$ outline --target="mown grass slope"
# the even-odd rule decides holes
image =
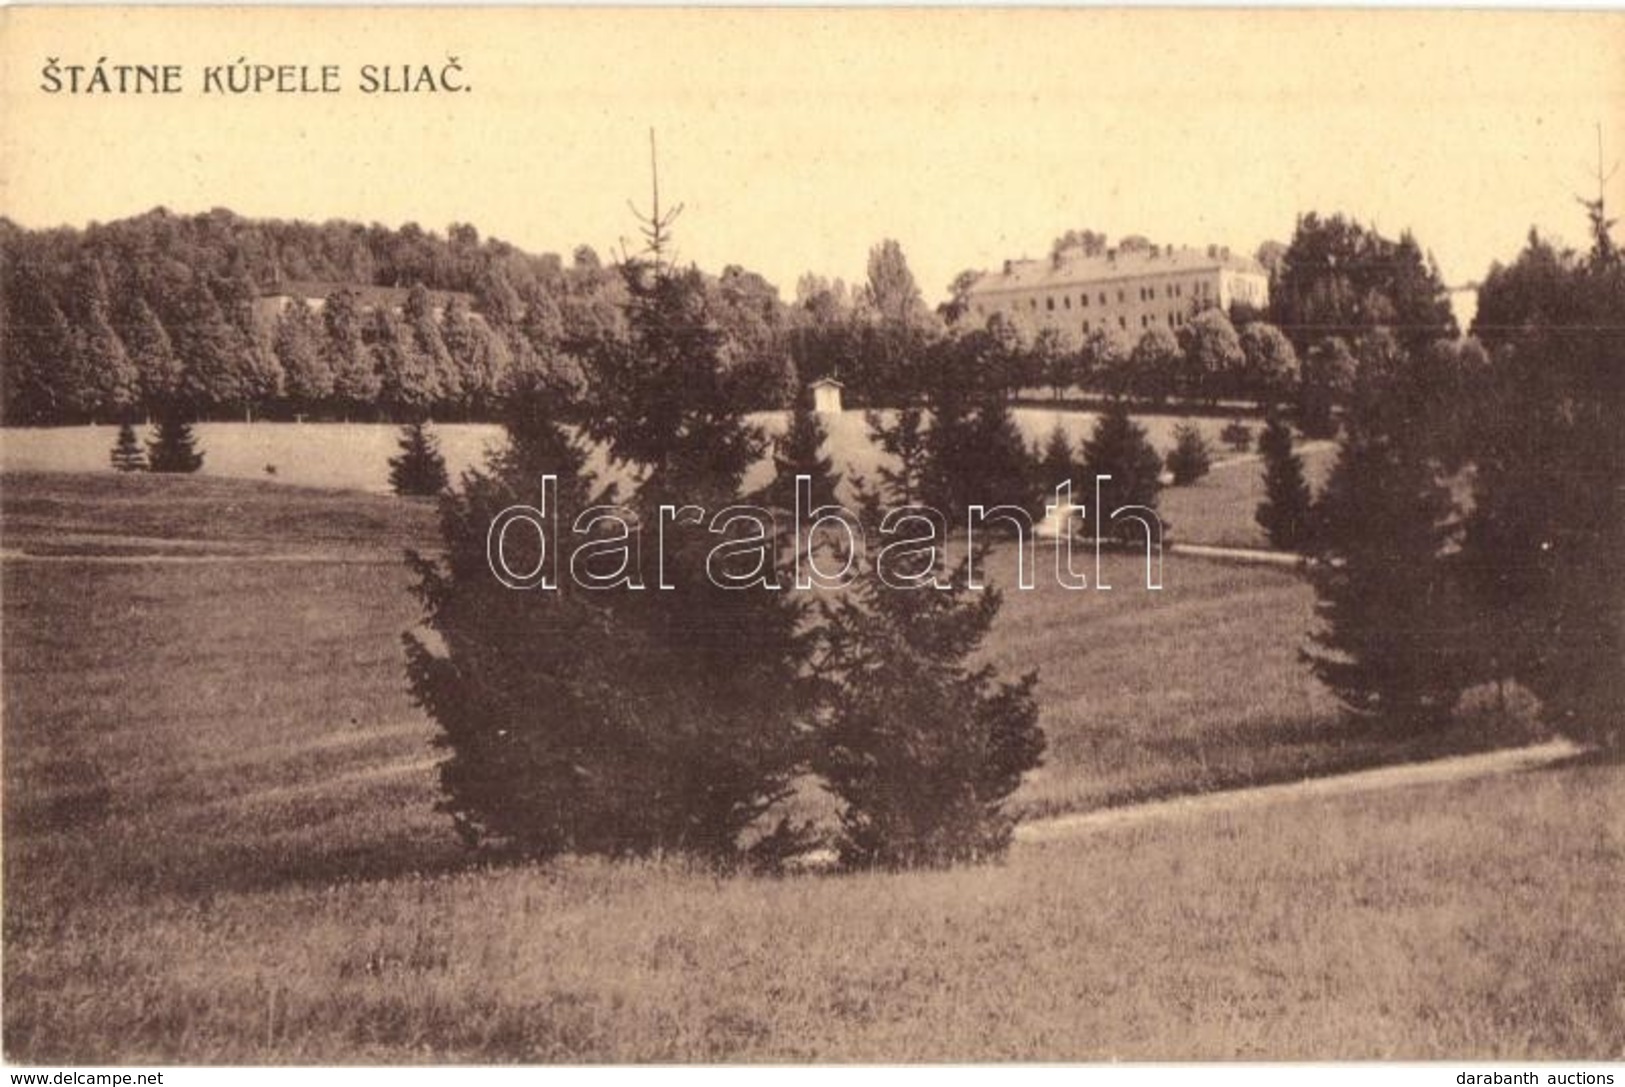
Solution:
[[[1625,1030],[1625,936],[1615,902],[1625,855],[1625,770],[1615,764],[1313,803],[1018,849],[1007,865],[937,874],[723,880],[664,864],[565,863],[542,868],[129,902],[112,895],[55,917],[7,915],[5,1050],[12,1059],[85,1063],[536,1061],[1620,1058]]]
[[[198,551],[230,562],[9,560],[0,565],[5,772],[6,1053],[29,1060],[925,1058],[1223,1055],[1318,1055],[1597,1051],[1600,1026],[1620,1020],[1597,981],[1560,1006],[1539,988],[1512,1006],[1446,986],[1446,966],[1468,950],[1511,976],[1565,951],[1563,925],[1597,945],[1593,882],[1618,872],[1617,771],[1577,771],[1527,794],[1480,793],[1442,824],[1435,808],[1343,802],[1330,823],[1311,812],[1216,830],[1021,850],[1009,867],[931,877],[720,881],[672,867],[568,864],[537,872],[475,870],[436,812],[431,725],[406,697],[399,636],[417,619],[399,549],[433,544],[433,509],[397,500],[219,480],[7,475],[0,487],[0,548],[130,556]],[[1287,777],[1495,743],[1475,722],[1427,742],[1351,732],[1296,661],[1312,598],[1292,573],[1169,556],[1162,592],[1146,592],[1137,559],[1108,557],[1109,591],[1060,591],[1041,567],[1038,591],[1009,591],[987,654],[1010,671],[1038,667],[1050,758],[1017,797],[1027,814]],[[1338,941],[1366,939],[1373,915],[1344,896],[1339,871],[1394,888],[1372,899],[1385,924],[1466,926],[1477,943],[1443,951],[1422,981],[1383,980]],[[1532,878],[1555,885],[1553,915],[1523,891],[1496,917],[1469,909],[1468,884],[1524,871],[1544,834],[1554,843]],[[1371,1021],[1342,1044],[1311,1025],[1302,992],[1323,1009],[1354,1008]],[[1250,965],[1246,944],[1273,931],[1275,971],[1302,959],[1291,985]],[[1523,804],[1521,845],[1505,854],[1481,829]],[[1396,1026],[1434,991],[1445,1019],[1424,1031]],[[1485,949],[1491,923],[1510,923],[1522,944]],[[1498,1041],[1483,1017],[1493,1013],[1527,1031]],[[1010,584],[1013,556],[1004,550],[991,580]],[[1446,845],[1460,861],[1427,874]],[[1418,910],[1442,895],[1450,918]]]
[[[7,853],[11,862],[36,866],[30,887],[59,873],[135,886],[236,886],[450,863],[444,820],[433,813],[432,725],[407,697],[400,637],[419,618],[399,549],[434,544],[432,507],[397,500],[220,480],[119,478],[108,477],[6,477],[3,546],[53,554],[55,525],[74,536],[78,552],[198,549],[241,556],[229,562],[8,561],[3,565]],[[1139,559],[1107,555],[1108,591],[1059,589],[1041,551],[1036,591],[1009,590],[986,655],[1008,673],[1037,668],[1050,754],[1016,799],[1027,815],[1303,775],[1494,742],[1473,726],[1423,744],[1351,732],[1295,657],[1311,615],[1311,593],[1292,573],[1169,556],[1161,592],[1146,591]],[[990,581],[1011,585],[1015,557],[1008,547],[993,559]],[[266,561],[309,554],[312,561]]]

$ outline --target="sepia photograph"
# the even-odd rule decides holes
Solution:
[[[406,1074],[422,1066],[1151,1065],[1188,1082],[1216,1066],[1409,1062],[1408,1083],[1625,1085],[1625,15],[1625,11],[1084,8],[0,7],[0,961],[0,1046],[12,1083],[161,1084],[272,1065]]]

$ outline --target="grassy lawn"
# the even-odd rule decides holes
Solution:
[[[42,873],[80,867],[121,885],[232,885],[440,864],[450,839],[433,811],[432,725],[407,699],[400,635],[418,620],[399,548],[434,545],[432,508],[399,500],[222,480],[113,477],[6,477],[3,546],[50,552],[58,531],[74,537],[80,550],[195,548],[310,551],[359,562],[146,564],[6,562],[3,567],[6,785],[9,857],[20,864],[37,855]],[[1048,576],[1045,549],[1035,592],[1009,591],[986,655],[1010,673],[1037,668],[1049,755],[1016,799],[1029,815],[1325,772],[1497,742],[1476,724],[1420,745],[1355,733],[1339,722],[1335,705],[1295,658],[1311,617],[1312,593],[1289,572],[1168,556],[1163,591],[1145,591],[1141,563],[1127,555],[1107,556],[1109,591],[1064,592]],[[1013,581],[1013,550],[995,553],[989,576],[995,584]]]
[[[1485,714],[1469,710],[1457,727],[1440,735],[1405,740],[1349,727],[1332,698],[1297,658],[1313,619],[1313,590],[1289,570],[1229,564],[1168,554],[1161,591],[1144,590],[1143,563],[1119,554],[1107,563],[1109,591],[1067,592],[1040,578],[1035,592],[1008,592],[986,656],[1010,672],[1039,669],[1041,720],[1050,744],[1045,764],[1018,793],[1018,805],[1025,814],[1041,815],[1139,799],[1290,779],[1507,742],[1506,725],[1491,726]],[[996,583],[1012,582],[1008,568]]]
[[[723,880],[669,866],[586,863],[132,903],[114,895],[53,916],[7,910],[6,1053],[14,1059],[87,1062],[926,1060],[1619,1058],[1625,1031],[1625,937],[1616,902],[1625,849],[1625,771],[1617,763],[1314,803],[1018,849],[1007,865],[939,874]]]
[[[0,546],[38,553],[151,553],[200,551],[219,553],[344,550],[379,557],[398,556],[404,547],[433,548],[438,542],[433,504],[341,490],[306,489],[275,482],[196,476],[103,473],[7,472],[0,478]]]
[[[0,547],[32,551],[247,553],[240,563],[5,562],[0,567],[3,624],[6,1053],[32,1059],[839,1058],[857,1059],[1150,1056],[1594,1053],[1625,998],[1581,988],[1568,1004],[1526,987],[1564,934],[1594,940],[1591,876],[1618,878],[1618,770],[1576,770],[1499,798],[1483,785],[1443,827],[1420,801],[1346,801],[1327,822],[1259,816],[1233,827],[1025,849],[1005,868],[938,876],[721,882],[666,866],[563,865],[541,872],[475,872],[434,807],[432,726],[406,697],[399,635],[417,620],[400,548],[434,544],[432,508],[397,500],[217,479],[4,476]],[[1352,732],[1296,659],[1313,596],[1290,572],[1168,556],[1162,592],[1147,592],[1136,561],[1109,558],[1110,591],[1063,592],[1040,574],[1037,592],[1009,592],[987,655],[1012,671],[1037,668],[1050,757],[1017,797],[1028,815],[1311,774],[1504,741],[1471,715],[1455,733],[1421,743]],[[1534,927],[1494,960],[1525,992],[1462,994],[1446,976],[1500,920]],[[1518,805],[1532,867],[1467,829]],[[1407,981],[1398,956],[1460,926],[1469,934],[1429,952],[1422,980]],[[1389,959],[1364,960],[1350,943],[1391,922]],[[1316,1005],[1366,1017],[1346,1039],[1310,1013]],[[1577,888],[1549,894],[1553,916],[1525,914],[1553,879]],[[1459,865],[1428,882],[1438,836]],[[313,552],[345,562],[263,562],[253,556]],[[998,553],[990,580],[1010,583],[1013,555]],[[1368,905],[1350,886],[1396,881]],[[1322,911],[1336,940],[1318,949]],[[1474,901],[1473,880],[1500,887]],[[1440,1001],[1419,1023],[1416,1000]]]
[[[1255,511],[1264,498],[1263,463],[1255,456],[1216,463],[1209,474],[1189,485],[1162,489],[1159,504],[1161,515],[1177,542],[1233,547],[1268,548],[1267,538],[1254,519]],[[1318,492],[1335,458],[1335,449],[1323,445],[1301,453],[1308,482]]]
[[[271,535],[316,547],[336,532],[341,539],[392,538],[403,527],[397,506],[387,499],[387,459],[396,452],[397,427],[379,424],[199,424],[199,445],[207,452],[202,476],[183,481],[186,497],[153,504],[148,496],[180,490],[175,480],[120,480],[105,468],[115,431],[106,427],[8,429],[0,437],[0,464],[8,484],[22,487],[28,498],[7,503],[7,535],[42,522],[60,530],[96,531],[113,519],[139,535],[158,533],[248,543],[264,538],[264,525],[253,515],[283,502],[292,522],[272,527]],[[1262,497],[1262,466],[1255,458],[1240,461],[1218,440],[1223,418],[1137,415],[1156,449],[1165,455],[1173,448],[1175,426],[1189,422],[1207,437],[1219,459],[1211,474],[1192,485],[1163,491],[1163,512],[1180,541],[1237,546],[1266,546],[1252,515]],[[827,450],[841,472],[874,480],[883,457],[870,442],[863,411],[823,418],[830,437]],[[443,424],[435,428],[453,478],[480,462],[487,447],[500,439],[500,429],[489,425]],[[1088,437],[1096,417],[1087,412],[1021,406],[1013,414],[1026,442],[1041,446],[1058,424],[1077,446]],[[1304,455],[1309,479],[1317,486],[1332,458],[1329,449]],[[345,519],[333,501],[314,498],[324,492],[291,488],[344,488],[352,506]],[[785,420],[780,412],[754,417],[772,434],[782,430]],[[771,464],[763,461],[749,473],[748,485],[761,485],[770,478]],[[213,506],[248,505],[231,518]],[[175,524],[149,523],[157,514],[180,516]],[[38,508],[41,501],[70,503],[67,509]],[[1078,493],[1092,495],[1088,481],[1078,480]],[[56,481],[40,496],[41,478]],[[278,468],[274,480],[266,475],[266,466]]]

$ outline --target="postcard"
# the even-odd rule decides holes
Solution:
[[[1625,767],[1625,392],[1625,15],[1597,11],[711,8],[22,8],[0,9],[0,649],[4,730],[3,1058],[14,1066],[155,1076],[188,1066],[1145,1064],[1190,1077],[1219,1062],[1440,1061],[1391,1071],[1413,1081],[1611,1083],[1625,1056]]]

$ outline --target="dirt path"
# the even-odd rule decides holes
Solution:
[[[400,565],[404,562],[398,553],[371,554],[357,551],[251,552],[227,553],[75,554],[71,553],[39,554],[13,549],[0,549],[0,561],[30,563],[129,565],[169,564],[174,565],[267,563],[274,564]]]
[[[1520,771],[1543,766],[1578,754],[1584,749],[1564,739],[1531,746],[1385,767],[1295,782],[1233,790],[1022,822],[1014,831],[1017,843],[1041,843],[1075,838],[1102,830],[1255,809],[1302,799],[1336,797],[1420,785],[1445,783]]]
[[[1170,553],[1239,563],[1291,567],[1298,567],[1303,561],[1303,557],[1296,553],[1264,549],[1225,547],[1197,544],[1171,543],[1166,548]]]
[[[229,564],[233,563],[398,565],[403,561],[398,553],[370,553],[358,550],[286,551],[257,552],[245,551],[202,553],[188,551],[110,554],[65,553],[37,553],[15,548],[0,548],[0,561],[29,563],[134,565],[151,564]],[[1167,546],[1168,553],[1225,561],[1295,568],[1303,560],[1295,553],[1258,549],[1223,547],[1195,544],[1172,543]]]
[[[1216,458],[1211,465],[1212,470],[1259,464],[1264,460],[1262,454],[1255,452],[1234,454],[1224,454]],[[1337,444],[1334,440],[1317,440],[1295,442],[1292,452],[1301,456],[1308,455],[1318,455],[1322,453],[1335,451]]]

